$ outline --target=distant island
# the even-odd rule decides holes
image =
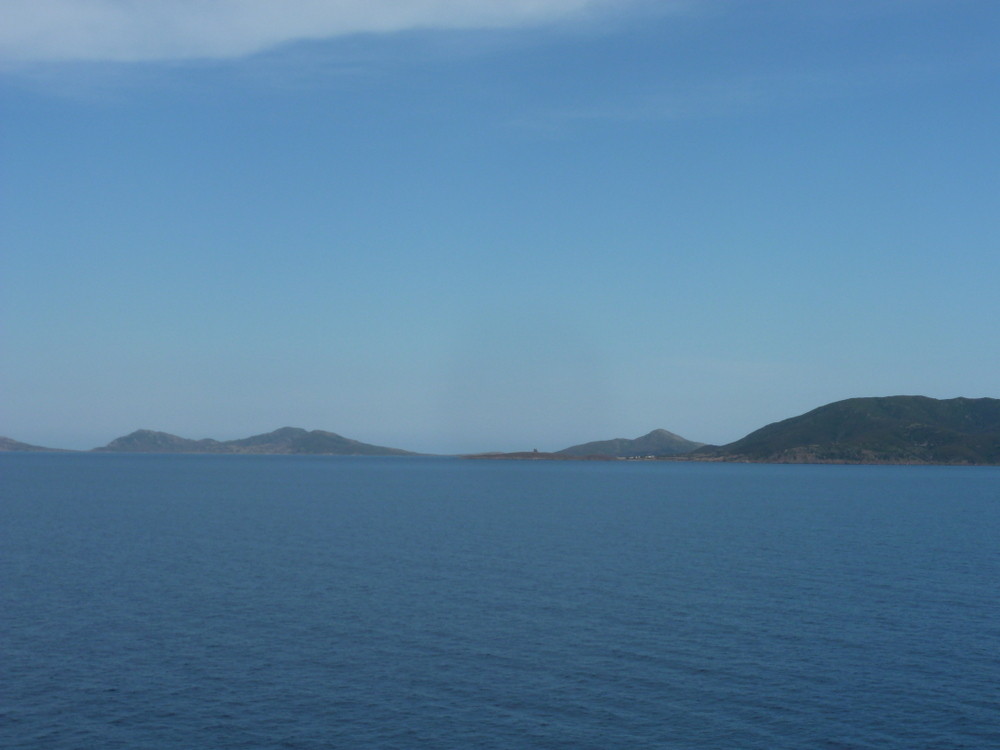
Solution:
[[[143,429],[132,432],[90,452],[108,453],[185,454],[239,454],[306,455],[383,456],[412,456],[420,454],[400,449],[373,445],[350,439],[331,432],[285,427],[271,432],[237,440],[219,441],[212,439],[192,440],[167,433]],[[0,438],[0,452],[8,451],[54,452],[58,449],[33,446],[6,438]]]
[[[660,428],[635,439],[619,438],[578,444],[555,452],[495,452],[467,455],[462,458],[509,460],[675,460],[716,462],[895,464],[1000,465],[1000,400],[991,398],[958,398],[941,400],[920,396],[851,398],[828,404],[810,412],[765,426],[732,443],[720,446],[700,444]],[[331,432],[287,427],[239,440],[189,439],[163,432],[139,430],[114,440],[92,452],[115,453],[244,454],[371,456],[415,456],[415,452],[363,443]],[[58,451],[0,437],[0,452]]]
[[[147,430],[139,430],[114,440],[104,447],[96,448],[95,452],[232,454],[311,455],[398,456],[418,455],[412,452],[394,448],[373,445],[350,439],[334,433],[318,430],[308,431],[301,428],[285,427],[267,433],[230,441],[218,441],[211,439],[191,440],[166,433]]]

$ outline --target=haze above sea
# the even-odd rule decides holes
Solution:
[[[446,458],[0,454],[0,745],[13,748],[688,748],[986,748],[1000,744],[1000,467],[827,466],[630,462],[477,461]]]

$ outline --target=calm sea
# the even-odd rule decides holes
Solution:
[[[81,749],[304,748],[788,748],[996,748],[1000,742],[1000,468],[789,466],[611,462],[498,462],[424,458],[381,458],[0,454],[0,745],[7,748]]]

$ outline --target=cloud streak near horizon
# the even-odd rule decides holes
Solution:
[[[120,62],[211,58],[237,58],[295,41],[323,39],[362,33],[388,33],[420,29],[476,29],[526,26],[580,18],[602,10],[636,4],[637,0],[291,0],[276,3],[271,0],[144,0],[7,0],[0,29],[0,59],[18,62],[75,61],[116,61]]]

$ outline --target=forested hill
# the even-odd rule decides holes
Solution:
[[[983,464],[1000,464],[1000,398],[958,398],[941,400],[920,396],[893,396],[889,397],[854,398],[825,405],[805,414],[768,425],[735,442],[722,446],[706,446],[693,452],[691,458],[792,463],[882,463]]]

